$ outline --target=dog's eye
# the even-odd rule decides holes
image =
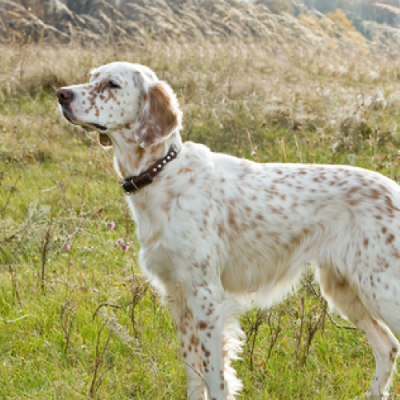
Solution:
[[[119,84],[112,80],[110,80],[109,82],[108,80],[107,87],[112,88],[121,88],[121,86]]]

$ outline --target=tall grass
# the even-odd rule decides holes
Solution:
[[[185,382],[178,344],[169,311],[141,275],[136,256],[139,247],[125,202],[112,169],[112,152],[105,152],[97,144],[96,135],[88,135],[67,123],[58,113],[54,92],[59,86],[87,81],[90,69],[108,62],[122,60],[146,64],[171,85],[177,94],[184,113],[183,139],[203,142],[213,149],[265,162],[348,163],[376,170],[398,180],[398,143],[400,67],[397,58],[376,59],[358,52],[350,57],[336,48],[320,52],[317,48],[289,46],[278,54],[262,43],[249,43],[233,40],[225,43],[147,42],[143,45],[95,47],[28,45],[1,46],[0,51],[1,90],[0,118],[0,399],[182,399],[185,395]],[[328,312],[309,272],[297,294],[272,310],[251,312],[241,320],[246,336],[242,359],[235,364],[245,384],[242,399],[353,399],[367,388],[374,368],[372,354],[364,337],[357,331],[343,328],[349,323]],[[392,389],[393,399],[400,388],[397,378]]]

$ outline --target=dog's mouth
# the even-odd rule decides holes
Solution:
[[[68,110],[66,110],[63,106],[62,111],[62,113],[65,118],[71,123],[75,125],[78,125],[82,127],[86,130],[89,131],[95,129],[99,131],[99,141],[101,145],[105,147],[112,146],[112,142],[109,136],[103,132],[100,131],[106,131],[108,128],[105,126],[100,124],[94,123],[90,123],[82,122],[76,119],[74,115]]]
[[[73,117],[72,113],[71,113],[62,107],[62,113],[65,118],[71,123],[73,124],[75,123]]]

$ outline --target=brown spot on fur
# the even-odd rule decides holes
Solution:
[[[390,360],[393,362],[395,362],[398,351],[399,350],[395,347],[393,347],[391,352],[390,353]]]
[[[208,325],[205,321],[200,321],[198,327],[199,325],[199,329],[202,330],[206,329]]]
[[[218,234],[219,238],[225,237],[224,236],[226,232],[223,224],[219,224],[217,228],[218,228]]]
[[[391,234],[387,237],[386,242],[386,244],[390,244],[395,240],[395,236],[392,234]]]
[[[387,206],[390,211],[400,211],[400,209],[399,209],[396,207],[394,205],[391,198],[389,196],[385,196],[385,202]]]
[[[237,230],[238,228],[235,217],[235,215],[231,208],[230,208],[228,212],[228,222],[231,227],[233,230]]]
[[[197,336],[196,337],[193,333],[190,340],[190,343],[194,346],[198,346],[200,344],[200,340]]]
[[[392,254],[393,256],[399,259],[400,259],[400,254],[398,250],[396,249],[395,248]]]
[[[371,194],[371,198],[375,200],[379,199],[379,198],[381,194],[378,189],[371,188],[370,190]]]

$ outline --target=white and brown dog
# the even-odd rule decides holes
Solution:
[[[283,299],[298,280],[305,265],[314,259],[317,264],[317,274],[324,296],[365,334],[372,348],[376,361],[376,373],[366,394],[368,399],[384,399],[393,373],[400,344],[390,330],[400,336],[400,188],[395,182],[375,172],[347,166],[290,164],[260,164],[211,151],[203,145],[180,141],[181,115],[176,98],[170,87],[145,66],[120,62],[102,66],[94,71],[90,83],[61,88],[57,93],[61,112],[70,122],[99,130],[103,146],[113,145],[116,169],[124,180],[123,186],[130,194],[127,199],[137,226],[137,234],[141,245],[139,265],[169,303],[180,339],[188,386],[187,395],[190,400],[232,400],[242,387],[229,363],[240,348],[240,329],[235,316],[247,305],[268,306]]]

